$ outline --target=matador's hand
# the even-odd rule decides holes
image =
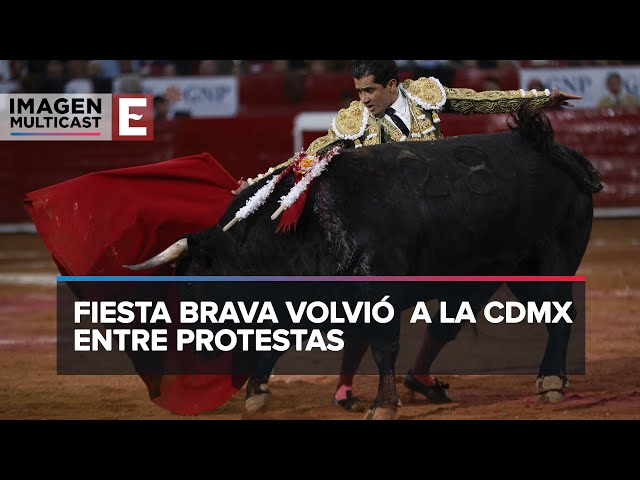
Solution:
[[[577,100],[582,99],[582,97],[558,90],[557,88],[554,88],[550,96],[550,99],[546,106],[551,107],[564,106],[573,107],[576,106],[568,102],[568,100]]]

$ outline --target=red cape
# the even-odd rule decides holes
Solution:
[[[157,254],[187,234],[213,226],[219,221],[233,197],[229,191],[237,187],[237,182],[210,154],[183,157],[154,164],[92,173],[29,193],[25,199],[25,206],[37,230],[50,252],[62,275],[76,276],[99,275],[172,275],[171,266],[164,265],[151,270],[136,272],[124,269],[121,265],[139,263]],[[142,375],[151,399],[158,405],[176,414],[193,415],[216,408],[232,398],[247,379],[228,375]],[[230,356],[224,356],[218,361],[230,361]]]

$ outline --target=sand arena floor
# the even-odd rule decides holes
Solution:
[[[425,400],[412,400],[402,385],[398,386],[403,405],[398,419],[640,419],[640,270],[640,219],[598,219],[594,223],[590,244],[577,275],[586,275],[586,375],[574,375],[564,402],[556,404],[541,404],[532,390],[535,378],[531,376],[447,376],[442,378],[451,385],[449,393],[455,402],[438,406]],[[153,404],[141,379],[136,376],[62,376],[56,374],[56,301],[55,278],[58,272],[39,236],[32,234],[0,234],[0,419],[242,419],[244,388],[229,402],[215,411],[195,417],[176,416]],[[360,419],[362,415],[349,413],[330,404],[337,376],[275,376],[271,382],[274,393],[267,419]],[[374,398],[377,385],[377,376],[360,376],[356,378],[356,394],[367,403]]]

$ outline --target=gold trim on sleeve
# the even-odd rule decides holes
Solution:
[[[318,138],[311,143],[307,149],[305,153],[312,155],[317,156],[318,152],[324,149],[338,140],[338,138],[335,134],[332,129],[329,129],[327,135]]]
[[[525,106],[532,109],[536,109],[544,107],[549,101],[549,96],[546,92],[539,92],[532,90],[527,91],[521,90],[495,91],[489,91],[477,92],[471,89],[461,88],[451,88],[445,87],[448,102],[446,110],[450,110],[456,113],[469,114],[508,113],[516,111]]]

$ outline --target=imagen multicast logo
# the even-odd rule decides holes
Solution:
[[[70,94],[66,95],[48,94],[0,94],[0,140],[32,141],[37,140],[68,140],[76,141],[80,140],[107,141],[113,140],[140,141],[153,140],[153,96],[149,94]]]

